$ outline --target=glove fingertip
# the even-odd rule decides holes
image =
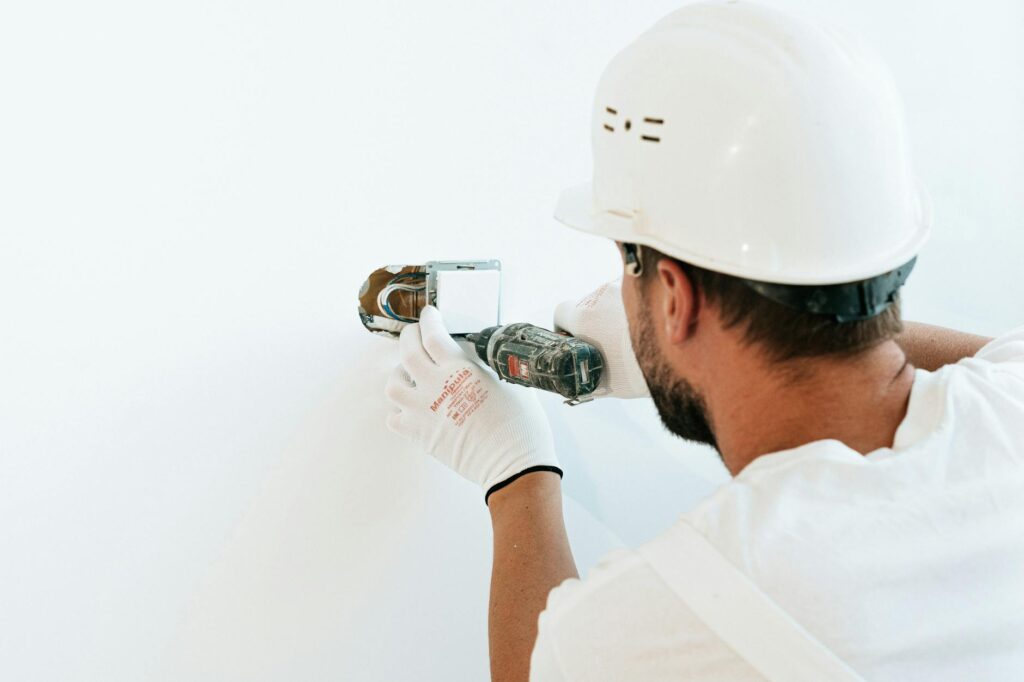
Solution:
[[[419,333],[419,324],[415,322],[409,323],[404,326],[399,333],[399,339],[401,339],[420,334]]]
[[[570,326],[574,317],[573,312],[575,309],[575,303],[572,301],[563,301],[556,306],[553,317],[553,323],[557,331],[564,331],[571,332]]]
[[[431,305],[424,307],[420,315],[420,321],[422,325],[422,335],[425,337],[443,337],[448,338],[449,334],[445,323],[443,317],[438,309]]]
[[[439,311],[432,306],[426,306],[421,314],[421,321],[423,325],[422,340],[423,347],[434,362],[440,364],[445,358],[458,356],[462,354],[462,350],[451,336]]]

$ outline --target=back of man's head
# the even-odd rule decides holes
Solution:
[[[676,262],[691,281],[697,296],[702,296],[709,305],[715,308],[724,327],[738,330],[744,343],[761,351],[770,361],[780,363],[798,359],[826,356],[851,356],[895,337],[903,330],[898,294],[890,305],[878,314],[866,319],[839,322],[834,316],[811,313],[781,304],[754,290],[742,279],[696,266],[668,256],[646,245],[641,250],[643,286],[650,286],[657,276],[657,263],[664,258]]]

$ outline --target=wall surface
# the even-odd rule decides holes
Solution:
[[[383,382],[396,360],[395,344],[363,332],[354,312],[357,286],[376,265],[450,258],[501,258],[505,269],[504,319],[547,323],[557,301],[582,294],[617,272],[614,247],[561,228],[549,217],[559,189],[589,176],[588,119],[591,94],[604,63],[676,2],[369,3],[198,1],[140,3],[101,1],[5,3],[0,12],[0,678],[15,680],[484,680],[490,531],[480,492],[384,429]],[[863,32],[883,51],[904,94],[918,166],[934,198],[936,230],[905,293],[906,316],[994,335],[1024,321],[1018,274],[1024,245],[1024,90],[1022,86],[1024,10],[1018,1],[775,1]],[[566,518],[581,572],[612,547],[636,544],[655,534],[725,478],[713,454],[668,437],[647,402],[595,403],[571,409],[545,399],[565,469]]]

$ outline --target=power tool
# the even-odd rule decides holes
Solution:
[[[423,265],[391,265],[376,269],[362,285],[359,292],[359,317],[364,326],[373,333],[396,338],[407,324],[415,324],[424,305],[435,305],[442,313],[453,337],[463,337],[472,344],[478,356],[505,381],[561,394],[571,406],[590,400],[601,379],[604,361],[598,349],[583,340],[524,323],[490,326],[477,333],[467,333],[493,321],[500,322],[500,261],[492,259],[472,261],[429,261]]]
[[[467,334],[466,339],[473,343],[478,356],[504,380],[517,384],[554,392],[564,396],[567,404],[574,405],[593,399],[590,395],[598,387],[604,364],[603,357],[596,347],[575,337],[557,333],[526,323],[514,323],[486,328],[478,333]]]

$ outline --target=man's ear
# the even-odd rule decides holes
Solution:
[[[671,343],[676,344],[684,342],[693,334],[698,317],[700,302],[693,283],[677,262],[669,258],[661,258],[656,265],[657,280],[654,284],[661,289],[657,298],[660,302],[667,340]]]

